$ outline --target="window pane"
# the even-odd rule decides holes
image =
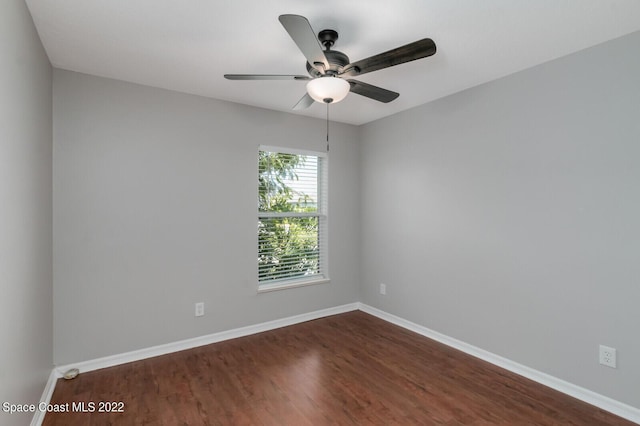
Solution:
[[[262,289],[274,289],[280,286],[287,287],[301,283],[328,279],[327,256],[327,234],[326,225],[327,193],[326,182],[327,164],[325,156],[303,153],[282,152],[278,149],[259,149],[258,176],[258,280]]]
[[[260,282],[275,280],[292,279],[316,275],[320,273],[320,260],[319,217],[289,217],[287,218],[260,218],[258,224],[258,278]]]
[[[314,156],[259,151],[259,174],[258,178],[259,190],[258,204],[260,212],[316,212],[318,208],[318,157]]]

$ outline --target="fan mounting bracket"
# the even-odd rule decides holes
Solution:
[[[327,51],[334,45],[338,38],[338,33],[334,30],[328,29],[324,29],[318,33],[318,39],[325,48]]]

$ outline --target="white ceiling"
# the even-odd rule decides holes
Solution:
[[[305,94],[305,81],[230,81],[223,78],[224,73],[306,74],[304,57],[278,21],[280,14],[298,14],[307,17],[316,33],[325,28],[337,30],[340,37],[334,48],[345,53],[354,61],[427,37],[435,40],[438,50],[435,56],[363,75],[359,79],[400,93],[400,97],[387,105],[353,94],[331,108],[332,119],[353,124],[362,124],[571,53],[635,31],[640,30],[640,0],[327,0],[40,0],[26,0],[49,58],[55,67],[287,112]],[[297,114],[324,118],[324,105],[317,104]]]

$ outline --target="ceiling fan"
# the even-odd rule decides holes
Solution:
[[[315,101],[328,104],[338,102],[351,92],[385,103],[392,101],[398,97],[398,93],[349,78],[430,56],[436,53],[436,46],[432,39],[427,38],[351,63],[347,55],[332,48],[338,38],[338,33],[330,28],[320,31],[317,38],[308,20],[304,17],[299,15],[286,14],[278,17],[280,22],[306,58],[306,67],[310,76],[296,75],[224,74],[225,78],[231,80],[308,80],[306,93],[292,109],[297,110],[308,108]]]

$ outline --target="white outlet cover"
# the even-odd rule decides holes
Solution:
[[[613,368],[617,368],[617,352],[615,348],[607,347],[609,346],[599,345],[599,360],[600,364]]]
[[[202,302],[195,304],[195,315],[196,317],[205,315],[204,314],[204,303]]]

